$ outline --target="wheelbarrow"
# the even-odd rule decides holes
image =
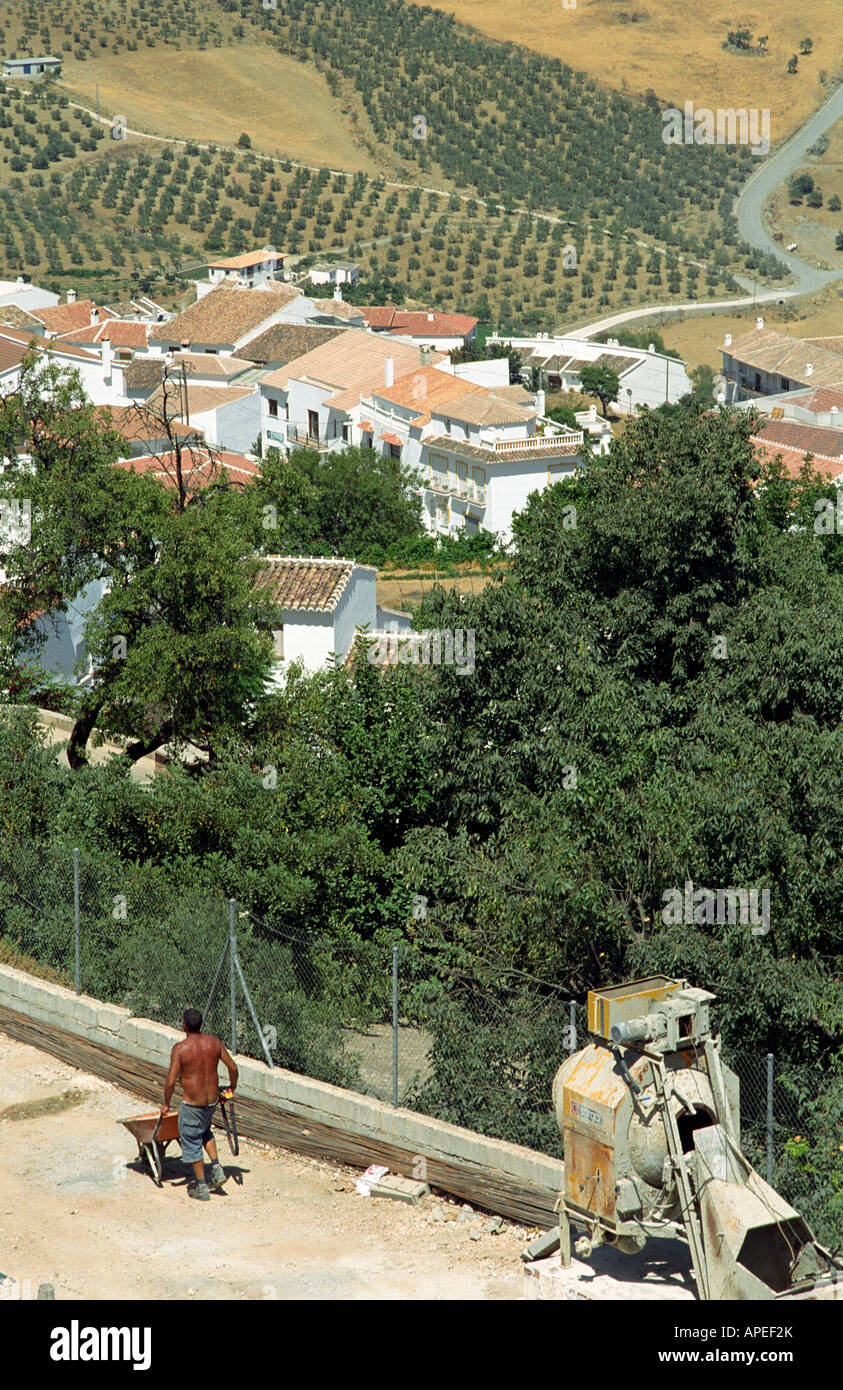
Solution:
[[[178,1115],[177,1109],[162,1116],[159,1111],[131,1117],[119,1121],[134,1137],[138,1146],[138,1156],[144,1166],[148,1168],[153,1179],[159,1187],[163,1186],[163,1162],[168,1144],[179,1138]],[[219,1090],[219,1104],[229,1146],[234,1157],[239,1155],[239,1138],[237,1130],[233,1094],[230,1086]]]
[[[131,1117],[118,1121],[130,1132],[137,1142],[139,1158],[144,1166],[148,1168],[153,1179],[157,1186],[163,1186],[163,1162],[168,1144],[179,1138],[178,1113],[174,1111],[162,1116],[158,1111]]]

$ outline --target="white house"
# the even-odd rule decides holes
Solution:
[[[487,339],[489,343],[507,343],[520,352],[526,372],[535,367],[541,375],[543,383],[552,389],[581,391],[580,375],[584,366],[607,367],[619,377],[620,389],[615,409],[621,413],[633,413],[638,405],[653,408],[667,402],[674,403],[693,389],[683,362],[656,351],[652,344],[646,349],[621,346],[616,339],[602,344],[587,339],[548,336],[503,338],[495,335]]]
[[[193,429],[199,431],[210,445],[234,453],[250,453],[261,431],[261,398],[254,384],[246,386],[200,385],[188,380],[186,393],[183,387],[177,395],[181,417]],[[162,385],[145,402],[145,408],[159,412],[164,404],[164,389]],[[172,399],[176,386],[171,382],[168,388],[168,398]]]
[[[356,285],[359,281],[359,266],[354,262],[339,262],[321,263],[313,266],[308,273],[308,278],[312,284],[317,285],[328,284],[332,286],[339,286],[345,284]]]
[[[536,399],[521,386],[481,386],[433,365],[420,366],[393,383],[377,387],[361,400],[361,428],[364,444],[399,459],[416,472],[423,504],[423,520],[430,533],[455,534],[491,530],[509,540],[513,513],[522,509],[531,493],[559,480],[575,477],[582,465],[583,431],[573,431],[540,418]]]
[[[293,286],[272,281],[268,281],[248,293],[226,282],[221,283],[166,323],[157,325],[149,337],[150,350],[162,354],[171,351],[185,351],[234,355],[240,347],[275,325],[283,322],[308,323],[314,314],[314,303]]]
[[[420,363],[420,352],[414,347],[355,329],[348,329],[262,378],[259,387],[262,400],[262,431],[264,452],[272,447],[285,451],[304,446],[325,452],[352,444],[365,443],[365,431],[361,425],[361,396],[385,381],[407,372]]]
[[[240,288],[249,289],[266,285],[269,281],[286,279],[285,262],[288,253],[277,251],[270,246],[262,249],[216,260],[208,263],[208,283],[197,282],[197,298],[201,298],[216,286],[225,281]]]
[[[34,310],[56,305],[59,301],[59,296],[53,292],[27,282],[20,276],[14,281],[6,280],[0,281],[0,308],[14,306],[30,313]]]
[[[12,345],[0,351],[0,363],[11,360],[12,355],[17,349],[18,367],[32,345],[48,360],[65,369],[73,368],[78,372],[85,391],[94,404],[124,404],[129,403],[123,388],[123,365],[114,360],[107,339],[102,346],[102,355],[56,339],[49,340],[26,330],[15,329],[0,324],[0,344]]]
[[[378,608],[376,598],[376,569],[346,559],[269,556],[257,582],[260,589],[267,589],[276,607],[277,616],[272,630],[276,663],[274,683],[281,684],[291,663],[299,662],[311,673],[327,666],[332,656],[342,660],[348,654],[358,630],[365,627],[375,631],[378,623]]]
[[[747,400],[789,392],[796,388],[827,388],[843,390],[843,336],[798,339],[765,327],[763,317],[758,317],[754,330],[734,340],[732,334],[726,334],[722,349],[722,370],[727,382],[727,399],[737,401]]]

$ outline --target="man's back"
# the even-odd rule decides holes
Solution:
[[[219,1039],[213,1035],[201,1033],[189,1034],[184,1041],[177,1045],[181,1064],[180,1072],[184,1099],[187,1104],[197,1106],[211,1105],[217,1103],[219,1092],[218,1068],[223,1049]]]

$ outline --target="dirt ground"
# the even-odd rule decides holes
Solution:
[[[151,1109],[146,1101],[0,1033],[0,1074],[4,1080],[0,1116],[0,1272],[18,1283],[0,1290],[0,1298],[34,1296],[41,1283],[54,1285],[56,1299],[241,1300],[306,1299],[382,1300],[597,1299],[691,1299],[686,1250],[675,1242],[655,1241],[646,1259],[622,1257],[610,1250],[596,1251],[588,1264],[577,1258],[561,1280],[549,1261],[529,1277],[519,1255],[533,1232],[506,1220],[492,1233],[488,1215],[433,1193],[415,1207],[356,1194],[357,1171],[244,1140],[235,1160],[220,1135],[220,1156],[229,1178],[225,1194],[202,1204],[187,1198],[185,1173],[175,1144],[160,1191],[138,1163],[134,1141],[116,1120]]]
[[[4,1079],[0,1115],[0,1271],[24,1284],[53,1283],[57,1299],[485,1299],[529,1297],[519,1253],[529,1233],[511,1223],[474,1241],[469,1233],[489,1220],[435,1220],[434,1213],[459,1213],[460,1207],[432,1196],[416,1207],[359,1196],[353,1191],[357,1172],[243,1140],[239,1159],[233,1159],[222,1136],[219,1154],[230,1177],[225,1194],[203,1204],[188,1199],[177,1145],[172,1146],[161,1191],[137,1164],[134,1140],[115,1120],[150,1110],[148,1103],[0,1033],[0,1073]]]

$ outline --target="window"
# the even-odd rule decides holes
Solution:
[[[270,417],[278,417],[278,403],[276,399],[270,398],[268,401],[268,413]]]
[[[472,470],[475,490],[477,497],[485,497],[486,484],[487,480],[486,473],[486,469],[475,467]]]
[[[400,460],[401,454],[401,446],[399,445],[389,444],[389,454],[392,459]]]
[[[313,410],[308,410],[308,435],[313,438],[318,440],[319,434],[319,423],[318,412]]]
[[[451,421],[449,417],[445,421],[445,431],[447,435],[451,435]]]
[[[343,442],[348,443],[350,439],[350,424],[346,422],[342,424],[342,438]]]

